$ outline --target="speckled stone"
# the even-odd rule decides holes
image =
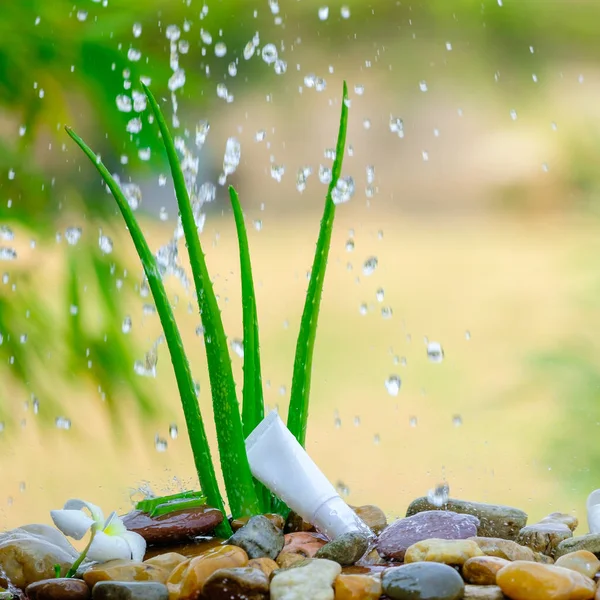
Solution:
[[[382,588],[385,595],[394,600],[457,600],[463,597],[464,591],[464,582],[456,570],[447,565],[430,562],[421,562],[388,569],[382,574]]]
[[[465,501],[456,499],[449,499],[441,508],[430,503],[426,497],[422,497],[415,500],[408,506],[406,517],[411,516],[420,512],[434,510],[451,511],[456,513],[472,515],[479,519],[477,535],[483,537],[495,537],[504,539],[515,540],[519,532],[527,524],[527,514],[521,510],[507,506]]]
[[[572,530],[570,531],[575,531],[579,523],[577,517],[566,513],[554,512],[543,518],[539,523],[561,523],[566,525]]]
[[[570,528],[566,524],[558,522],[547,522],[529,525],[521,529],[517,538],[517,543],[530,548],[535,551],[545,554],[549,556],[553,556],[559,543],[566,539],[572,538],[573,534]]]
[[[167,587],[164,584],[156,582],[115,582],[103,581],[95,585],[93,589],[92,596],[92,600],[168,600],[169,598]]]
[[[566,539],[559,543],[555,552],[555,559],[565,554],[580,550],[588,550],[600,558],[600,533],[595,533]]]
[[[275,572],[270,587],[271,600],[334,600],[333,583],[342,570],[339,564],[325,559],[305,559],[300,566]]]
[[[403,560],[406,550],[415,543],[432,538],[443,539],[465,539],[475,535],[479,524],[478,519],[472,515],[455,513],[448,511],[426,511],[419,512],[413,516],[398,520],[387,527],[381,534],[376,543],[376,548],[381,556],[398,560]]]
[[[350,532],[340,536],[318,549],[314,556],[320,558],[332,560],[343,566],[351,565],[358,561],[367,551],[369,542],[366,536],[360,533],[354,532]]]
[[[266,557],[274,559],[278,556],[284,546],[284,536],[283,531],[274,525],[273,522],[263,515],[258,515],[251,518],[247,524],[234,533],[232,537],[228,540],[228,544],[234,545],[244,549],[250,559]]]

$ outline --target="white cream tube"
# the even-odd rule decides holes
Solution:
[[[246,439],[246,450],[251,470],[254,476],[289,506],[295,512],[331,539],[349,532],[360,532],[372,538],[373,532],[343,500],[282,421],[275,410],[272,410]]]

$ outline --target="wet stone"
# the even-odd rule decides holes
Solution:
[[[26,593],[28,600],[88,600],[91,595],[90,589],[86,583],[80,579],[70,578],[54,578],[42,580],[31,584],[26,588]]]
[[[464,583],[457,571],[450,566],[438,563],[421,562],[388,569],[382,574],[382,589],[384,594],[394,600],[457,600],[463,597],[464,589]]]
[[[461,566],[469,559],[474,557],[483,556],[483,552],[475,542],[471,540],[453,540],[429,539],[414,544],[407,549],[404,558],[404,563],[411,563],[425,561],[442,563]]]
[[[283,530],[285,526],[285,520],[281,515],[273,513],[268,513],[262,516],[268,519],[279,529]],[[240,517],[240,518],[232,520],[231,523],[232,530],[235,532],[245,526],[252,517]]]
[[[249,567],[221,569],[214,572],[206,581],[203,588],[203,595],[212,600],[262,600],[268,597],[269,591],[269,579],[262,570]]]
[[[587,550],[593,553],[600,558],[600,533],[595,533],[566,539],[559,543],[555,552],[555,557],[557,558],[565,554],[580,550]]]
[[[509,506],[472,502],[455,499],[449,499],[443,506],[438,507],[431,503],[426,496],[413,501],[408,507],[406,517],[412,516],[421,512],[434,510],[447,511],[475,516],[479,519],[477,535],[483,537],[494,537],[515,540],[519,532],[527,524],[527,515],[524,511]]]
[[[365,506],[351,507],[354,511],[376,535],[380,534],[387,526],[387,519],[384,512],[378,507],[374,505],[363,505]]]
[[[209,537],[197,537],[193,540],[183,544],[167,545],[151,546],[146,549],[145,561],[167,554],[177,554],[187,558],[198,556],[213,548],[221,546],[225,541],[224,539]]]
[[[320,558],[332,560],[343,566],[353,565],[364,555],[368,548],[369,542],[366,536],[360,533],[354,532],[349,532],[338,537],[334,540],[321,547],[315,554],[315,558]]]
[[[137,510],[132,511],[122,518],[124,523],[128,530],[136,532],[142,536],[148,544],[169,544],[184,543],[197,536],[201,536],[213,531],[223,521],[223,515],[219,510],[205,506],[176,511],[156,517],[151,517],[147,514]]]
[[[278,556],[284,546],[284,538],[283,531],[275,526],[272,521],[262,515],[258,515],[251,518],[246,525],[234,533],[232,537],[228,540],[228,544],[237,546],[245,550],[249,558],[257,558],[266,557],[274,559]]]
[[[550,514],[546,517],[541,520],[540,523],[561,523],[568,526],[571,531],[575,531],[579,523],[577,517],[566,513],[555,512]]]
[[[275,570],[279,569],[279,565],[273,560],[265,557],[265,558],[252,559],[248,562],[248,566],[260,570],[269,578]]]
[[[301,518],[298,514],[291,510],[286,520],[284,531],[285,533],[308,532],[314,532],[315,528],[312,524],[308,523]]]
[[[402,560],[406,551],[412,544],[432,538],[443,539],[463,539],[471,537],[476,534],[479,523],[478,519],[472,515],[455,513],[448,511],[427,511],[418,513],[413,516],[398,520],[387,527],[380,535],[376,545],[378,551],[381,556],[398,560]]]
[[[144,564],[163,569],[170,573],[173,569],[186,560],[187,557],[175,552],[169,552],[155,556],[144,561]]]
[[[168,600],[169,596],[167,588],[164,584],[156,582],[113,582],[103,581],[94,586],[92,593],[92,600]]]
[[[165,583],[171,570],[151,564],[124,559],[118,559],[97,564],[88,569],[83,575],[84,581],[91,587],[101,581],[117,581],[122,582],[149,581]]]
[[[336,578],[342,572],[339,563],[324,559],[309,559],[303,561],[301,565],[290,569],[277,571],[271,580],[270,591],[271,600],[326,600],[334,600],[334,594],[333,585]]]
[[[504,600],[505,598],[501,588],[495,585],[466,585],[464,593],[463,600]]]
[[[479,586],[488,586],[496,584],[496,575],[499,570],[510,563],[507,559],[491,556],[478,556],[469,559],[464,564],[462,568],[462,576],[467,583]]]
[[[536,556],[530,548],[517,544],[516,542],[499,538],[474,537],[472,538],[486,555],[499,557],[511,561],[520,560],[536,562]]]
[[[549,556],[553,556],[559,543],[566,539],[572,538],[573,534],[571,530],[566,524],[558,522],[536,523],[525,527],[520,531],[516,541],[520,544],[528,547],[535,551],[545,554]]]
[[[594,596],[596,586],[593,580],[574,571],[552,565],[545,565],[522,561],[517,561],[508,565],[499,571],[497,575],[497,584],[502,590],[504,594],[513,600],[591,600]]]
[[[326,542],[319,534],[308,532],[297,532],[284,535],[284,546],[276,560],[280,567],[285,567],[289,566],[293,563],[304,558],[312,558],[320,548],[324,546]]]
[[[558,566],[576,571],[588,577],[593,578],[600,570],[600,560],[592,553],[586,550],[580,550],[562,556],[556,560],[555,565]]]
[[[356,574],[341,574],[335,579],[334,586],[335,600],[378,600],[382,592],[381,580],[379,576]]]

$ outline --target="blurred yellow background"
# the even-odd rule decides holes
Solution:
[[[356,181],[355,197],[338,207],[317,338],[307,450],[351,504],[377,503],[392,517],[404,514],[408,502],[446,480],[452,497],[515,505],[537,519],[554,510],[575,511],[583,522],[586,495],[600,485],[599,399],[600,379],[600,223],[598,219],[600,132],[598,41],[589,27],[600,11],[593,3],[433,2],[414,10],[391,2],[331,3],[325,21],[316,2],[232,2],[199,4],[115,2],[13,6],[0,34],[0,227],[0,246],[16,250],[17,260],[0,262],[0,399],[2,412],[0,526],[49,521],[49,511],[78,496],[110,509],[129,510],[131,493],[147,482],[157,492],[197,486],[168,353],[158,345],[157,379],[136,376],[132,363],[143,359],[160,334],[159,322],[140,293],[141,270],[127,233],[91,167],[61,131],[63,124],[74,126],[122,179],[139,183],[145,196],[138,215],[154,251],[172,237],[176,212],[170,180],[161,188],[158,175],[167,171],[154,126],[144,117],[140,135],[127,133],[124,126],[134,115],[117,111],[115,95],[128,92],[121,71],[152,76],[152,88],[170,113],[168,24],[178,24],[191,49],[178,55],[187,83],[177,93],[182,136],[188,128],[191,149],[197,121],[208,118],[211,128],[200,156],[199,183],[218,180],[226,139],[235,135],[242,144],[241,164],[233,177],[247,215],[259,313],[266,403],[286,414],[296,337],[326,188],[319,180],[319,166],[332,164],[323,152],[335,145],[342,79],[348,79],[351,100],[348,144],[343,173]],[[230,340],[242,338],[237,241],[224,188],[218,186],[216,202],[209,205],[202,239]],[[167,283],[199,387],[202,412],[213,439],[210,395],[203,349],[194,297],[173,277]],[[241,52],[257,30],[261,46],[274,42],[288,69],[279,76],[259,55],[245,61]],[[428,360],[425,338],[442,344],[446,356],[440,365]],[[296,172],[307,164],[313,168],[305,192],[296,190]],[[98,249],[99,229],[114,240],[114,252],[104,256]],[[81,227],[82,239],[73,247],[64,240],[67,227]],[[390,396],[384,382],[394,374],[403,381],[398,396]],[[365,192],[367,167],[375,169],[373,197]],[[403,119],[404,138],[390,131],[390,119]],[[311,73],[327,81],[323,92],[310,87]],[[235,96],[231,103],[216,95],[220,82]],[[222,36],[228,54],[215,58],[214,45]],[[363,263],[377,256],[376,272],[364,275]],[[271,176],[272,165],[286,167],[280,183]],[[241,359],[232,351],[237,382],[241,381]],[[140,48],[142,61],[128,60],[128,48]],[[120,331],[126,314],[133,319],[131,334]],[[152,147],[150,161],[138,159],[138,149]],[[56,417],[69,418],[71,429],[56,428]],[[157,452],[155,436],[167,441],[167,451]],[[171,422],[180,428],[176,440],[168,436]],[[143,25],[139,40],[132,32],[134,22]],[[160,206],[170,215],[165,223],[159,219]]]

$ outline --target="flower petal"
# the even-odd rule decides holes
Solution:
[[[70,499],[64,505],[63,509],[68,510],[80,510],[86,507],[90,512],[92,519],[97,523],[99,527],[102,527],[104,523],[104,518],[103,511],[97,506],[92,503],[88,502],[78,499]]]
[[[87,515],[80,510],[66,510],[52,510],[50,514],[57,528],[66,535],[78,540],[81,539],[95,522],[92,518]]]
[[[95,535],[86,557],[88,560],[104,562],[109,560],[118,559],[127,559],[131,558],[131,549],[126,540],[118,536],[111,536],[99,530]]]
[[[587,503],[587,513],[589,532],[592,533],[600,533],[600,489],[594,491],[588,496]]]
[[[127,531],[126,527],[120,517],[113,511],[106,520],[106,521],[102,530],[108,535],[113,536],[121,536]]]
[[[131,558],[135,561],[142,561],[146,551],[146,540],[139,534],[135,532],[127,531],[120,536],[127,542],[131,551]]]

